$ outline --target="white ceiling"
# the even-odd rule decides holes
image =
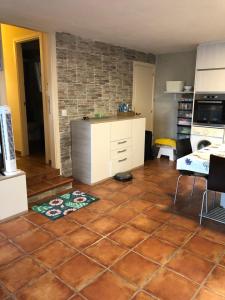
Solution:
[[[44,0],[0,0],[0,22],[13,24],[43,31],[61,31],[70,33],[97,40],[157,54],[162,53],[185,51],[194,48],[198,43],[206,41],[225,40],[225,0]]]

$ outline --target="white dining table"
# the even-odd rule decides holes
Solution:
[[[196,151],[190,154],[185,156],[178,159],[177,160],[177,169],[180,170],[185,170],[194,172],[199,173],[208,174],[209,172],[209,164],[210,156],[211,154],[223,157],[225,158],[225,144],[217,145],[219,144],[212,144],[212,145]],[[225,207],[225,194],[221,194],[221,199],[220,204],[224,209]],[[225,175],[225,171],[224,169],[224,173]]]

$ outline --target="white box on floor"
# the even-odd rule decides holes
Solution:
[[[27,211],[28,209],[27,191],[26,184],[26,178],[25,173],[21,171],[17,175],[11,176],[0,176],[0,206],[1,204],[0,213],[0,221],[20,214]]]

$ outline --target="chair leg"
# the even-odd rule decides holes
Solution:
[[[192,187],[192,191],[190,197],[190,199],[192,199],[194,192],[194,191],[196,180],[197,179],[195,175],[194,178]]]
[[[208,213],[208,194],[207,183],[207,179],[206,182],[206,188],[205,195],[206,209],[206,213]]]
[[[180,174],[177,180],[176,189],[174,200],[174,205],[175,205],[177,198],[178,189],[179,185],[179,182],[182,176],[182,174]]]
[[[207,190],[205,190],[202,197],[201,214],[200,212],[200,226],[202,223],[202,219],[204,204],[205,196],[207,192]]]

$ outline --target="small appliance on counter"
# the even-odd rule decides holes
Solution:
[[[120,116],[125,116],[123,117],[131,116],[135,116],[135,112],[133,111],[132,110],[131,105],[124,102],[120,103],[118,108],[117,115]]]

